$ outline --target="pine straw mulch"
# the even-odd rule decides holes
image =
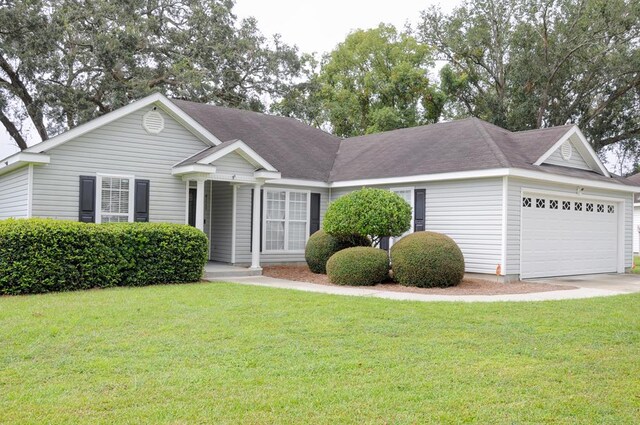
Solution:
[[[422,288],[402,286],[390,280],[378,285],[367,287],[373,289],[398,292],[406,292],[445,295],[490,295],[531,293],[575,289],[573,286],[547,284],[521,281],[509,283],[501,283],[495,280],[465,277],[458,286],[446,288]],[[327,275],[312,273],[306,265],[276,265],[272,266],[263,266],[263,276],[333,286],[343,286],[333,284],[329,282]]]

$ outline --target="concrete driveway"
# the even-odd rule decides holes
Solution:
[[[529,281],[560,285],[565,285],[574,286],[579,288],[583,288],[613,291],[623,293],[629,293],[640,292],[640,275],[628,274],[595,274],[591,275],[567,276],[562,277],[530,279],[524,281]]]

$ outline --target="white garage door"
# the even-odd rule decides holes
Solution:
[[[527,278],[613,272],[617,272],[618,242],[618,205],[614,203],[525,193],[522,199],[522,215],[521,278]]]

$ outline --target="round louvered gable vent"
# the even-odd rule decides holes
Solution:
[[[153,134],[159,134],[164,128],[164,119],[160,113],[156,110],[151,110],[144,114],[142,122],[143,127],[148,133]]]
[[[567,141],[561,147],[561,154],[564,160],[570,160],[572,153],[573,149],[571,143]]]

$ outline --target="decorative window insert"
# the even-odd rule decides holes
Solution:
[[[532,203],[531,200],[532,199],[528,197],[524,197],[522,200],[522,206],[525,207],[531,207]]]
[[[604,205],[602,204],[597,204],[597,212],[600,213],[604,213]]]
[[[570,201],[562,201],[562,210],[571,210],[571,205]]]
[[[586,206],[586,211],[589,212],[593,212],[593,204],[591,203],[587,203]]]
[[[582,202],[575,202],[574,205],[574,210],[577,211],[582,211]]]
[[[552,209],[558,209],[558,200],[550,200],[549,203],[549,208]]]
[[[536,198],[536,208],[545,208],[546,206],[546,200],[542,198],[538,198],[537,200]]]
[[[134,178],[129,176],[101,175],[97,175],[97,186],[99,191],[97,195],[96,223],[119,222],[133,222],[133,202],[134,192],[133,187]]]
[[[607,208],[607,213],[610,213],[611,214],[615,212],[615,207],[612,205],[608,205]]]
[[[264,219],[264,251],[304,251],[309,231],[310,197],[309,192],[282,190],[265,190]]]

